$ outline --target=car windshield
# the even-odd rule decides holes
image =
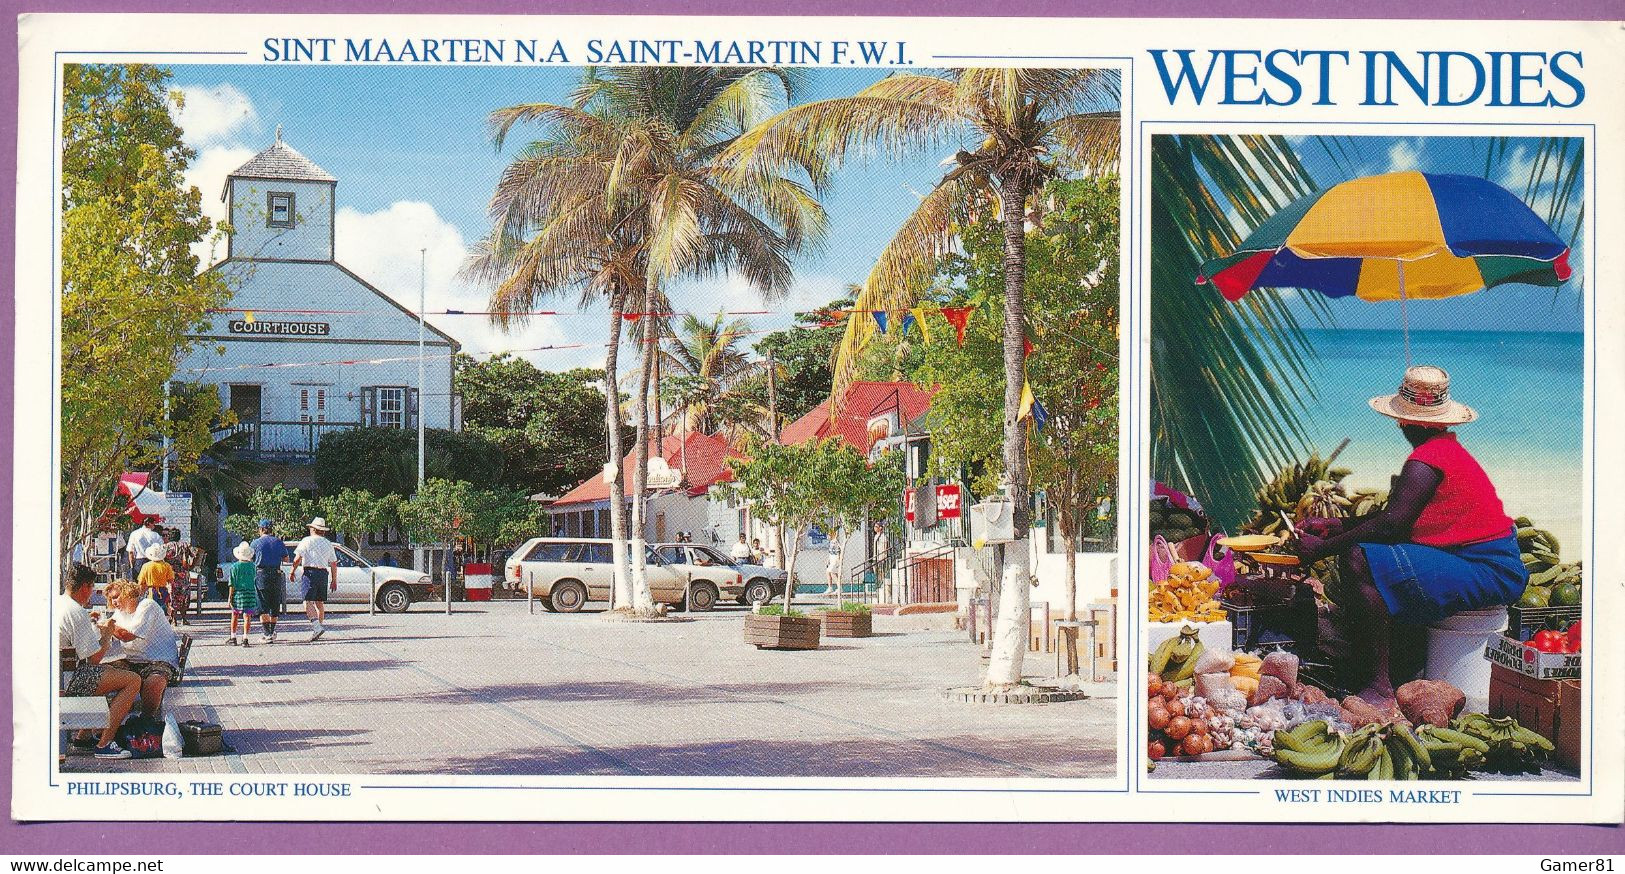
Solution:
[[[335,545],[335,549],[338,559],[338,564],[342,567],[349,567],[370,568],[371,564],[366,560],[357,554],[352,552],[345,547]]]

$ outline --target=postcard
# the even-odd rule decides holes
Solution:
[[[15,433],[13,818],[144,820],[1621,822],[1619,710],[1619,475],[1606,448],[1619,442],[1621,264],[1604,241],[1621,226],[1625,36],[1606,23],[850,18],[33,14],[21,20],[16,393]]]

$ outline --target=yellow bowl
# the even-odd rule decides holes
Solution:
[[[1274,546],[1281,542],[1279,538],[1273,535],[1265,534],[1255,534],[1221,537],[1217,540],[1220,545],[1239,552],[1253,552]]]
[[[1300,557],[1293,555],[1256,552],[1250,554],[1249,558],[1261,564],[1293,566],[1300,565]]]

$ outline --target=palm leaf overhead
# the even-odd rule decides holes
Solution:
[[[936,261],[953,247],[955,218],[968,207],[998,209],[1002,178],[1020,177],[1026,194],[1053,175],[1115,165],[1121,121],[1116,110],[1120,81],[1115,71],[996,68],[898,74],[886,77],[852,96],[815,102],[787,109],[738,139],[730,149],[733,174],[787,166],[805,170],[815,187],[828,184],[827,171],[854,157],[901,156],[956,146],[952,166],[902,224],[876,260],[857,297],[842,340],[835,353],[833,397],[839,398],[857,366],[858,353],[876,330],[870,312],[904,310],[916,303],[927,289]]]
[[[1198,495],[1221,523],[1237,525],[1253,505],[1261,470],[1301,457],[1307,440],[1300,413],[1303,399],[1313,394],[1305,364],[1312,353],[1285,292],[1273,289],[1257,291],[1236,304],[1193,282],[1203,260],[1233,250],[1251,229],[1284,206],[1316,189],[1315,181],[1284,138],[1260,136],[1157,136],[1152,143],[1151,377],[1150,384],[1153,477]],[[1323,297],[1308,294],[1301,299],[1313,312],[1327,313]]]

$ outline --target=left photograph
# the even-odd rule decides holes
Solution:
[[[1118,699],[1120,72],[1110,69],[954,69],[904,72],[806,67],[515,67],[67,64],[60,68],[56,442],[59,576],[52,587],[55,766],[60,773],[360,774],[749,777],[1120,778]]]

